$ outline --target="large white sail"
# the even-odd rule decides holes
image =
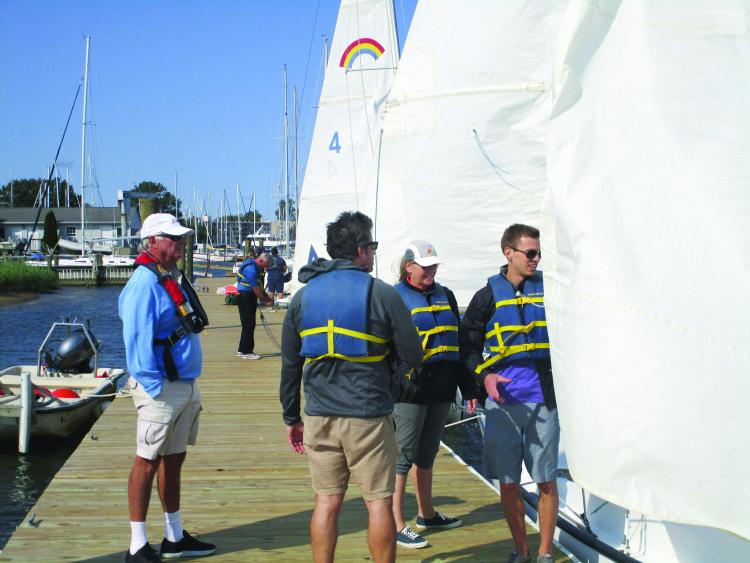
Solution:
[[[439,280],[455,292],[460,305],[466,305],[471,297],[503,263],[499,240],[504,228],[513,222],[539,223],[546,184],[546,120],[551,106],[552,52],[564,2],[548,0],[477,0],[460,4],[447,0],[432,0],[417,7],[383,117],[382,150],[371,196],[377,200],[378,276],[390,282],[396,280],[398,261],[409,239],[427,239],[435,245],[444,263],[439,272]]]
[[[316,256],[327,256],[324,245],[326,224],[332,221],[341,211],[358,210],[370,214],[364,194],[377,146],[379,126],[379,114],[382,109],[396,69],[398,52],[392,0],[342,0],[328,60],[301,196],[296,238],[295,266],[302,266]]]
[[[549,172],[553,212],[543,237],[546,300],[561,423],[570,471],[578,484],[608,500],[655,518],[724,529],[750,540],[750,493],[745,483],[750,465],[750,321],[750,303],[744,294],[750,286],[750,190],[750,16],[748,3],[741,0],[574,1],[565,23],[556,83],[557,96],[549,127]]]

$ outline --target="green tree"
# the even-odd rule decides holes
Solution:
[[[45,216],[44,223],[44,228],[42,242],[45,253],[58,252],[57,246],[59,239],[58,226],[54,212],[48,211]]]
[[[142,181],[134,186],[133,190],[137,191],[151,193],[155,194],[158,201],[157,205],[160,211],[164,213],[170,213],[177,216],[176,213],[176,201],[182,208],[182,203],[180,199],[176,200],[174,194],[170,193],[168,189],[161,183],[148,181]],[[177,218],[182,218],[182,212]]]
[[[17,179],[7,183],[0,188],[0,207],[11,207],[11,185],[12,183],[13,207],[32,207],[37,199],[41,187],[47,179],[38,178],[34,179]],[[67,182],[63,180],[57,183],[53,180],[50,185],[50,191],[49,198],[51,207],[57,207],[58,197],[61,206],[65,206],[68,198],[68,190],[70,190],[69,198],[71,207],[79,207],[79,197],[72,186],[69,186]]]

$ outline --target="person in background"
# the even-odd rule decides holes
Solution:
[[[268,268],[267,273],[267,292],[278,300],[283,298],[284,276],[287,270],[287,265],[285,260],[279,256],[278,248],[274,247],[271,251],[272,263]]]
[[[538,563],[552,563],[552,542],[557,520],[558,496],[556,485],[559,437],[560,432],[553,383],[544,302],[543,276],[537,269],[541,258],[539,231],[530,225],[514,224],[506,229],[501,240],[501,247],[507,262],[472,299],[466,311],[459,333],[461,356],[468,368],[479,376],[488,395],[485,407],[484,467],[488,478],[499,479],[502,505],[516,548],[507,563],[529,563],[531,559],[527,541],[524,517],[525,513],[520,488],[522,461],[539,489],[539,536]]]
[[[273,299],[262,288],[262,284],[260,280],[261,273],[274,262],[268,253],[263,252],[256,258],[248,258],[239,265],[237,276],[237,288],[238,292],[237,299],[238,308],[242,329],[238,349],[237,356],[243,359],[257,360],[262,357],[254,352],[254,332],[256,324],[256,315],[258,299],[267,305],[273,305]]]
[[[338,519],[350,478],[359,485],[368,511],[368,546],[374,562],[391,562],[395,560],[396,542],[392,507],[397,449],[392,418],[393,402],[392,389],[393,365],[418,366],[422,358],[420,341],[401,298],[391,286],[370,276],[378,243],[372,240],[372,220],[360,212],[344,212],[327,227],[327,248],[332,260],[319,259],[299,270],[299,280],[306,285],[293,297],[284,320],[282,335],[282,363],[280,398],[290,446],[297,453],[307,453],[315,499],[310,528],[313,557],[316,562],[332,562],[338,537]],[[305,424],[300,417],[300,391],[304,378]]]
[[[422,364],[403,382],[394,406],[394,419],[399,450],[396,467],[396,480],[393,509],[398,545],[409,548],[425,548],[429,543],[404,521],[403,506],[407,475],[411,471],[418,507],[416,527],[420,529],[447,529],[461,526],[462,520],[435,511],[432,502],[433,465],[452,403],[455,399],[457,386],[460,386],[463,397],[468,400],[468,412],[472,415],[476,407],[478,392],[473,374],[466,370],[459,356],[458,335],[460,316],[456,299],[451,290],[437,283],[435,277],[440,261],[433,245],[419,239],[408,244],[400,264],[400,282],[394,286],[411,312],[411,318],[419,333],[425,354]]]
[[[140,231],[144,250],[136,259],[136,268],[119,297],[118,308],[122,324],[128,370],[131,376],[129,388],[137,410],[136,455],[128,483],[128,497],[131,531],[131,544],[125,558],[126,562],[145,562],[161,560],[147,540],[146,519],[154,477],[158,474],[158,492],[165,515],[165,529],[160,551],[161,557],[204,556],[214,553],[216,547],[212,544],[198,540],[183,529],[180,508],[180,478],[188,444],[194,445],[197,437],[201,397],[197,382],[202,366],[202,354],[199,334],[209,322],[195,292],[176,266],[184,251],[187,234],[194,231],[183,226],[170,214],[156,213],[146,218]]]

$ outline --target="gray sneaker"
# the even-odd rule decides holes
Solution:
[[[531,559],[529,555],[525,555],[515,551],[510,554],[507,563],[531,563]]]
[[[410,548],[422,548],[427,547],[428,543],[421,535],[414,531],[407,525],[397,532],[397,544],[403,547]]]
[[[537,563],[555,563],[555,561],[551,554],[545,554],[544,555],[540,555],[537,559]]]

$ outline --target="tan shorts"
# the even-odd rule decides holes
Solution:
[[[128,384],[137,412],[137,456],[154,461],[159,456],[186,452],[187,445],[195,445],[198,432],[201,394],[197,383],[193,380],[179,380],[172,382],[164,378],[161,391],[157,397],[152,398],[135,379],[131,377]]]
[[[309,416],[304,417],[304,446],[308,457],[313,488],[317,494],[324,495],[342,494],[346,492],[350,476],[359,487],[365,500],[378,500],[392,496],[395,489],[395,464],[397,449],[392,415],[386,417],[372,418]]]

